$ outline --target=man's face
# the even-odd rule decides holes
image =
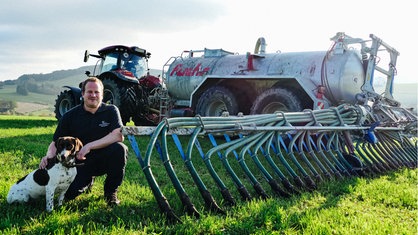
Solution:
[[[93,82],[88,82],[85,87],[85,90],[83,94],[84,104],[87,108],[94,109],[98,108],[100,105],[103,99],[103,89],[99,83]]]

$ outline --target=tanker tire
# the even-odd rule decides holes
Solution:
[[[55,103],[55,111],[54,109],[56,119],[59,120],[60,120],[65,113],[69,110],[76,106],[77,104],[74,97],[72,92],[70,90],[66,90],[64,91],[63,91],[58,95],[56,100]]]
[[[251,108],[251,114],[263,114],[274,113],[275,111],[292,112],[302,111],[303,107],[302,103],[298,97],[291,91],[286,89],[280,88],[270,88],[259,95],[254,102]]]
[[[236,115],[238,112],[238,104],[235,97],[231,91],[224,87],[218,86],[214,86],[205,91],[201,96],[198,101],[196,107],[196,114],[203,116],[221,116],[224,111],[229,112],[229,115]]]
[[[106,103],[112,104],[118,107],[122,120],[123,125],[130,121],[130,117],[131,117],[135,109],[135,105],[136,95],[133,88],[134,84],[130,85],[130,84],[117,81],[111,78],[103,77],[102,82],[104,86],[103,98],[103,102]]]

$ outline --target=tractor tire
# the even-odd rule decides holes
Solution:
[[[230,90],[224,87],[220,86],[214,86],[205,91],[201,96],[198,101],[196,107],[196,114],[203,116],[221,116],[223,112],[227,112],[231,115],[236,115],[238,112],[238,104],[236,98]]]
[[[101,78],[104,87],[103,98],[104,103],[112,104],[118,107],[122,120],[123,125],[130,121],[130,118],[133,114],[135,110],[136,104],[136,95],[134,89],[135,84],[125,83],[121,81],[117,81],[114,79],[107,77]]]
[[[254,102],[250,112],[252,114],[264,114],[273,113],[277,111],[290,112],[295,112],[303,110],[303,106],[301,100],[291,91],[286,89],[280,88],[270,88],[259,95]]]
[[[60,120],[65,113],[77,105],[77,103],[73,94],[70,90],[65,90],[60,93],[55,101],[55,111],[54,109],[56,119],[59,120]]]

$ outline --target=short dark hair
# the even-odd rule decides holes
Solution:
[[[89,77],[82,83],[82,87],[81,88],[83,93],[85,90],[86,84],[89,82],[99,83],[101,86],[103,90],[104,88],[104,86],[101,80],[96,77]]]

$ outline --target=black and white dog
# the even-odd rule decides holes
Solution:
[[[77,171],[75,167],[76,165],[75,161],[77,153],[83,146],[82,142],[77,138],[66,136],[68,137],[60,137],[55,143],[57,150],[55,157],[48,160],[48,166],[44,169],[38,169],[33,171],[21,179],[10,188],[7,198],[7,202],[10,204],[16,202],[20,203],[27,202],[31,199],[35,199],[45,195],[46,199],[46,211],[51,212],[54,207],[54,198],[57,193],[58,196],[58,206],[61,206],[64,198],[65,193],[75,178]]]

